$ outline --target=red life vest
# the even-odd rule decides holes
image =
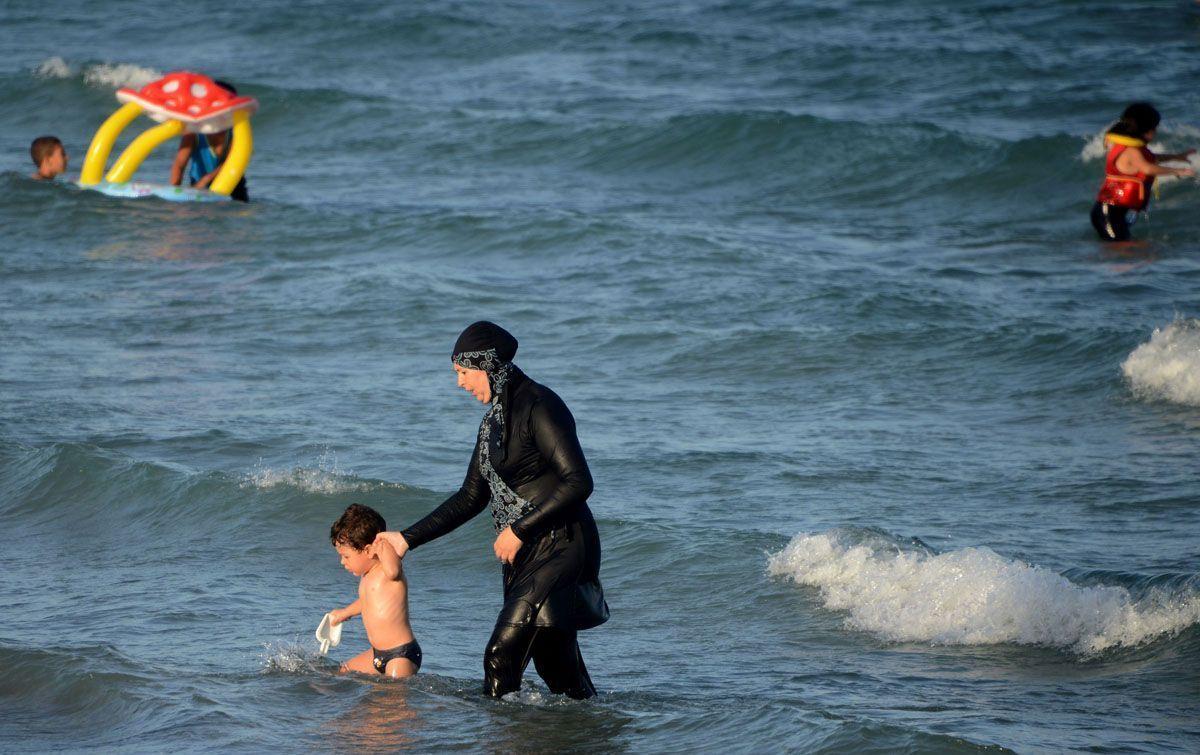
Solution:
[[[1149,163],[1156,163],[1155,156],[1140,140],[1128,140],[1139,142],[1138,147],[1131,144],[1111,143],[1116,140],[1107,139],[1111,144],[1106,160],[1105,179],[1097,196],[1097,201],[1104,203],[1138,211],[1144,210],[1148,203],[1151,189],[1155,179],[1142,172],[1131,174],[1121,172],[1116,165],[1117,158],[1127,149],[1136,148]]]

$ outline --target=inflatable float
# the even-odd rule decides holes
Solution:
[[[122,106],[105,120],[92,139],[86,155],[78,184],[82,187],[121,197],[155,196],[172,201],[223,201],[228,199],[245,172],[253,151],[253,137],[249,117],[259,108],[255,98],[235,95],[201,74],[180,71],[171,73],[136,90],[122,87],[115,95]],[[186,133],[213,134],[232,129],[232,140],[224,161],[208,190],[162,184],[132,182],[134,174],[149,154],[164,142]],[[140,134],[124,150],[105,174],[105,168],[116,139],[127,126],[143,114],[160,123]]]

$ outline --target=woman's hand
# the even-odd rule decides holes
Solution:
[[[382,542],[387,542],[396,553],[398,557],[402,560],[408,551],[409,546],[407,541],[400,532],[388,531],[377,533],[373,545]]]
[[[514,560],[523,543],[512,531],[511,526],[505,528],[498,536],[494,543],[494,551],[496,556],[502,563],[511,564]]]

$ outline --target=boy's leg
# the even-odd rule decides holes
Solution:
[[[374,667],[373,662],[374,657],[372,649],[368,649],[342,664],[339,670],[340,673],[354,672],[368,674],[373,674],[378,673]]]
[[[532,644],[538,630],[534,625],[516,626],[504,624],[497,624],[486,647],[484,659],[484,694],[493,697],[500,697],[519,688],[523,672],[529,661]]]
[[[417,665],[406,658],[394,658],[387,663],[385,669],[385,673],[388,677],[395,678],[401,678],[413,676],[417,673],[418,669]]]
[[[537,672],[553,693],[566,695],[574,699],[586,699],[595,695],[596,691],[584,664],[578,645],[576,632],[549,628],[539,629],[533,643],[532,655]]]

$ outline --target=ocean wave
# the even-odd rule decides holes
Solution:
[[[1200,407],[1200,319],[1178,319],[1165,327],[1155,329],[1149,341],[1138,346],[1121,365],[1121,369],[1137,397],[1148,399],[1164,399],[1171,402]]]
[[[1078,585],[1057,572],[1002,556],[983,546],[941,552],[902,543],[882,533],[860,530],[835,530],[825,533],[796,535],[784,549],[768,557],[767,571],[770,575],[819,589],[825,608],[848,612],[847,626],[875,634],[891,641],[959,645],[1015,644],[1054,647],[1088,657],[1110,649],[1129,648],[1176,635],[1200,622],[1200,592],[1193,586],[1152,586],[1138,596],[1122,585]]]
[[[77,721],[111,722],[116,718],[133,715],[140,707],[146,704],[144,691],[152,678],[149,672],[108,645],[96,645],[48,649],[0,645],[0,698],[27,709],[36,710],[39,716],[68,715]]]
[[[215,519],[234,529],[252,520],[287,512],[289,516],[312,517],[316,521],[331,520],[329,505],[369,492],[372,505],[404,505],[410,498],[421,501],[421,507],[437,495],[405,484],[359,478],[342,471],[333,453],[326,451],[312,464],[279,469],[260,465],[252,471],[239,473],[187,469],[181,465],[139,460],[112,450],[87,444],[58,443],[35,447],[12,445],[0,449],[0,520],[7,518],[24,526],[59,526],[64,520],[96,527],[98,531],[115,532],[135,521],[147,527],[175,529],[186,520],[209,527]]]
[[[305,492],[329,495],[372,491],[384,484],[366,481],[345,472],[338,463],[335,453],[325,450],[313,466],[297,466],[286,469],[279,469],[263,466],[261,460],[255,470],[242,476],[241,487],[267,490],[283,486],[292,487]]]
[[[110,88],[125,87],[138,88],[163,76],[163,73],[154,69],[127,63],[103,63],[87,64],[77,67],[72,65],[62,57],[54,56],[42,61],[33,71],[37,77],[52,79],[68,79],[79,76],[86,85],[99,88]]]

